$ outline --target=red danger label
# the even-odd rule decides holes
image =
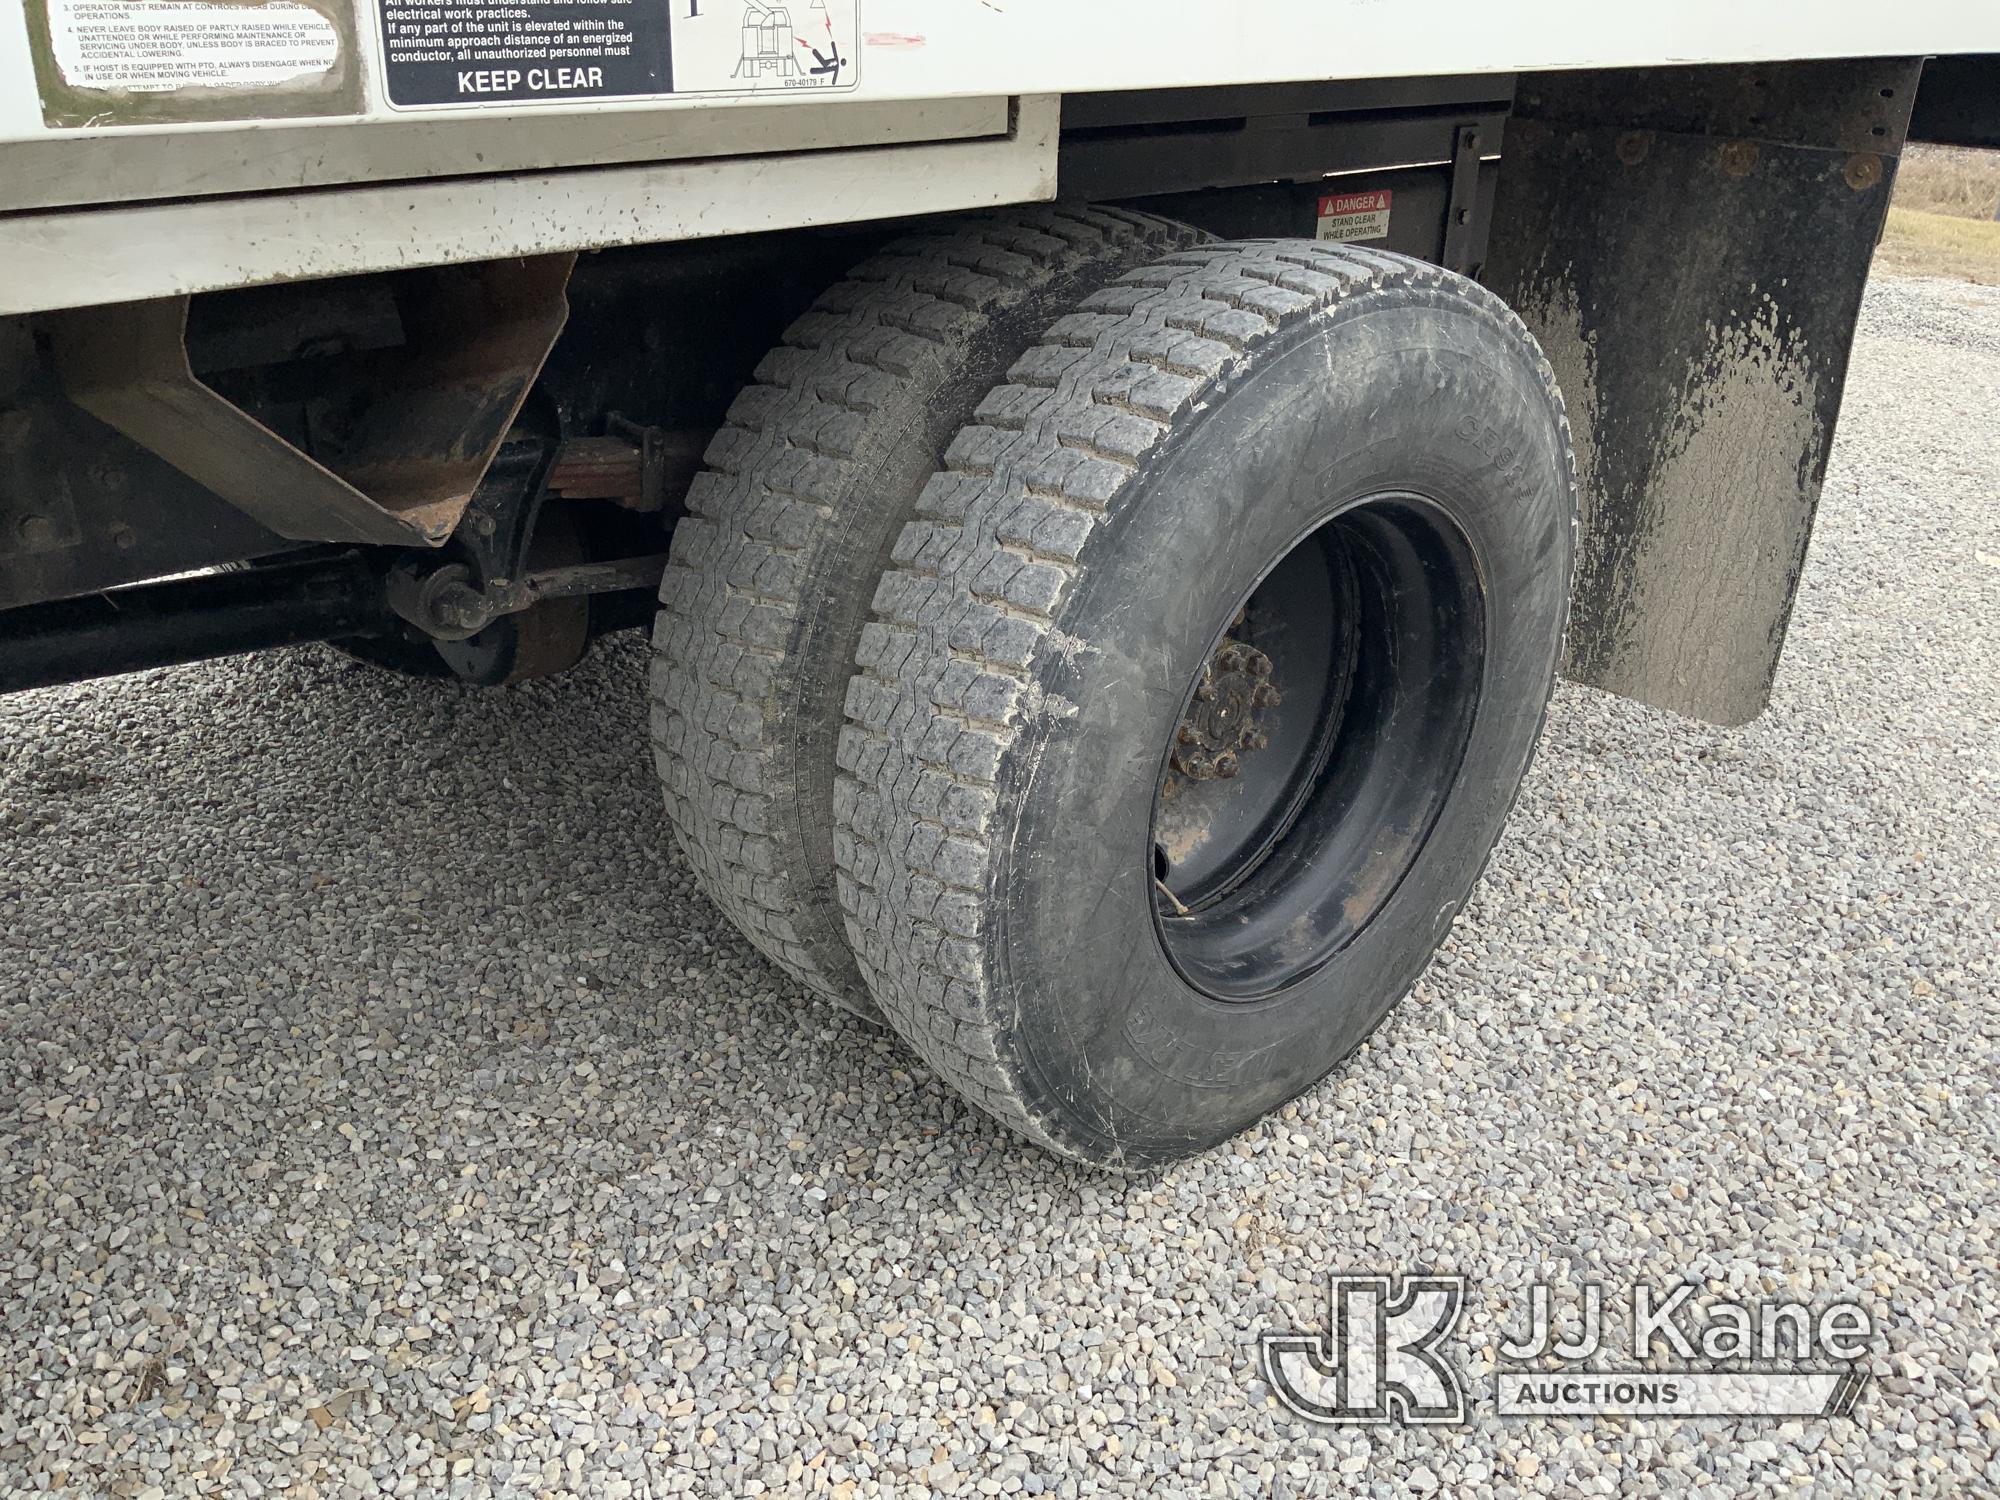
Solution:
[[[1389,233],[1393,193],[1389,190],[1369,191],[1322,195],[1319,205],[1316,236],[1321,241],[1354,242],[1386,238]]]
[[[1319,214],[1323,217],[1390,210],[1392,203],[1392,192],[1387,190],[1323,196],[1321,201]]]

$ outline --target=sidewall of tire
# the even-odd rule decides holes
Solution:
[[[993,970],[1017,1005],[1012,1042],[1031,1110],[1054,1139],[1088,1157],[1143,1165],[1219,1142],[1316,1082],[1361,1042],[1416,979],[1464,901],[1502,827],[1538,736],[1564,628],[1573,543],[1573,498],[1558,407],[1517,327],[1458,291],[1364,293],[1280,336],[1151,454],[1088,544],[1056,625],[1081,648],[1045,654],[1035,667],[1041,707],[1000,767],[999,806],[1021,809],[1016,836],[1001,842],[996,879],[1008,898],[991,931]],[[1449,795],[1415,863],[1373,918],[1318,971],[1264,1001],[1222,1002],[1191,988],[1168,960],[1155,925],[1150,813],[1162,756],[1186,691],[1222,626],[1262,573],[1297,540],[1355,500],[1392,491],[1416,492],[1448,512],[1469,539],[1486,594],[1481,699]]]

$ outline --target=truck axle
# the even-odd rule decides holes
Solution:
[[[10,692],[300,643],[373,633],[399,624],[387,603],[381,571],[356,551],[341,555],[206,573],[35,605],[8,612],[5,636],[0,641],[0,692]]]

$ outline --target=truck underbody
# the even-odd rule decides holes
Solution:
[[[26,167],[0,220],[16,316],[0,322],[0,371],[10,392],[0,438],[0,608],[73,601],[12,619],[0,680],[14,687],[316,637],[409,631],[386,579],[474,546],[501,578],[522,572],[526,515],[552,496],[580,521],[593,562],[663,554],[676,503],[724,409],[763,352],[839,271],[908,222],[900,217],[736,235],[700,232],[717,214],[659,167],[595,168],[600,211],[632,172],[689,218],[661,242],[315,277],[313,255],[370,260],[358,194],[434,195],[479,199],[481,180],[443,176],[409,187],[263,195],[61,206],[51,185],[96,188],[106,142],[62,140],[45,182],[22,143],[0,148]],[[970,203],[1045,197],[1143,206],[1221,234],[1311,234],[1328,190],[1393,195],[1378,244],[1487,281],[1526,317],[1556,365],[1577,426],[1589,500],[1568,671],[1585,681],[1700,717],[1740,723],[1768,694],[1838,405],[1851,323],[1904,139],[1976,144],[2000,138],[2000,58],[1933,61],[1887,59],[1151,90],[1016,100],[996,118],[977,100],[940,105],[964,135],[939,143],[757,155],[758,168],[844,184],[854,156],[916,151]],[[196,570],[283,559],[307,565],[263,573],[258,609],[215,611],[217,584],[184,580],[106,607],[101,591]],[[603,594],[597,627],[640,622],[632,578],[608,575],[572,585]],[[240,263],[199,264],[207,233],[229,236]],[[124,279],[146,292],[180,281],[197,290],[112,302]],[[287,232],[259,246],[259,213],[287,215]],[[112,142],[146,158],[179,135]],[[480,540],[461,523],[469,508],[507,541]],[[1703,577],[1703,558],[1728,558],[1727,572]]]

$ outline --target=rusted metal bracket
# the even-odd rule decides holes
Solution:
[[[284,538],[305,541],[436,546],[448,538],[509,428],[567,317],[565,289],[575,256],[560,254],[425,271],[410,282],[401,301],[406,341],[400,354],[385,362],[372,398],[322,462],[295,447],[203,383],[190,366],[186,345],[187,297],[73,310],[49,318],[57,372],[68,399]]]
[[[602,499],[639,513],[659,513],[678,501],[702,463],[702,454],[713,432],[705,430],[671,430],[634,423],[616,411],[606,414],[607,435],[566,439],[557,455],[548,480],[548,491],[567,499]]]
[[[566,566],[527,574],[517,579],[494,579],[481,589],[470,567],[460,562],[433,567],[405,561],[390,572],[387,585],[389,606],[400,616],[439,640],[463,640],[475,635],[501,616],[525,611],[545,601],[638,589],[657,590],[666,565],[665,553],[609,561]]]
[[[547,477],[548,493],[569,500],[605,500],[631,510],[644,511],[650,508],[647,501],[643,448],[616,436],[570,438],[562,443]]]

